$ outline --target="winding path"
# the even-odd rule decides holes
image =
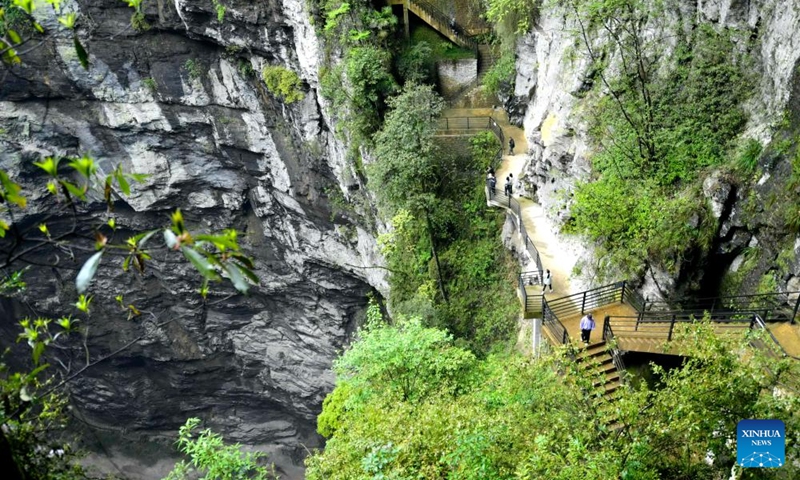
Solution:
[[[529,236],[539,251],[543,267],[550,270],[553,276],[553,292],[545,292],[548,300],[577,293],[581,290],[573,289],[570,279],[577,257],[574,252],[569,251],[557,237],[556,233],[559,229],[546,215],[542,206],[527,198],[516,193],[512,196],[520,202],[522,214],[522,219]],[[502,188],[506,177],[509,173],[513,174],[515,181],[514,192],[518,191],[517,185],[525,167],[528,144],[523,130],[509,123],[508,117],[502,109],[482,108],[454,108],[443,111],[443,117],[492,117],[501,126],[506,139],[513,138],[515,142],[515,155],[508,155],[508,145],[504,145],[503,161],[496,173],[498,188]]]

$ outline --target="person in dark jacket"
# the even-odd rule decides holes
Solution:
[[[509,155],[514,155],[514,153],[515,143],[513,138],[509,138]]]

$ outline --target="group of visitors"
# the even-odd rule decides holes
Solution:
[[[497,182],[494,169],[489,167],[487,174],[487,182],[488,182],[490,198],[493,197]],[[509,173],[505,179],[504,190],[504,195],[510,197],[513,192],[513,173]]]

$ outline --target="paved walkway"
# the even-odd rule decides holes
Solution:
[[[544,270],[550,269],[553,279],[553,292],[546,291],[546,299],[557,299],[583,290],[573,289],[570,283],[570,277],[577,258],[575,254],[567,249],[557,238],[558,227],[546,217],[544,210],[540,205],[515,193],[513,196],[520,202],[523,222],[529,236],[538,250]],[[504,150],[503,162],[496,172],[498,188],[502,188],[509,173],[513,174],[515,181],[515,190],[527,161],[528,146],[524,131],[518,127],[511,125],[506,114],[502,109],[482,108],[457,108],[443,111],[443,117],[476,117],[480,116],[493,117],[502,128],[506,139]],[[515,142],[514,155],[508,155],[508,138],[513,138]],[[526,269],[532,270],[536,267],[530,266]]]

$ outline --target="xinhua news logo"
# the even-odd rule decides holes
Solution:
[[[745,468],[775,468],[782,467],[785,462],[785,426],[783,421],[777,420],[759,420],[752,419],[740,421],[737,426],[737,452],[738,464]]]

